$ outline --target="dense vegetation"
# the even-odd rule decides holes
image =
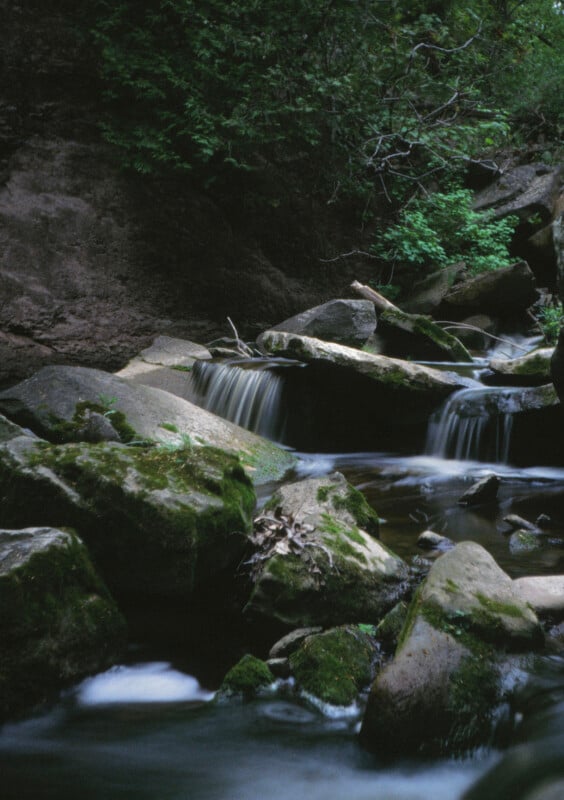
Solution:
[[[423,265],[471,255],[476,271],[503,263],[508,231],[490,229],[473,245],[472,232],[481,234],[461,189],[461,177],[470,160],[533,140],[546,142],[543,158],[552,158],[551,143],[559,140],[564,122],[558,83],[564,67],[564,13],[561,3],[550,0],[426,0],[119,0],[92,0],[92,31],[99,54],[106,99],[105,136],[121,150],[125,165],[141,173],[188,172],[192,182],[205,187],[232,185],[243,174],[283,170],[302,191],[323,198],[323,203],[354,202],[368,220],[384,204],[400,216],[398,229],[377,244],[375,252]],[[438,232],[427,220],[426,194],[439,188],[461,203],[461,231],[456,246],[445,249]],[[401,253],[398,240],[407,230],[418,237],[420,223],[429,230],[415,246],[426,253]],[[438,198],[429,210],[436,218]]]

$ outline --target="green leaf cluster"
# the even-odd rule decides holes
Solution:
[[[474,211],[472,207],[472,192],[462,188],[457,188],[445,193],[438,192],[414,200],[401,211],[399,222],[383,231],[373,249],[375,254],[384,259],[414,268],[419,273],[428,273],[435,269],[459,262],[465,262],[470,275],[507,266],[512,262],[508,250],[517,219],[513,217],[494,219],[488,214]]]

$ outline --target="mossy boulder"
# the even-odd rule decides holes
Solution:
[[[270,330],[262,334],[258,340],[262,349],[274,355],[283,356],[311,363],[343,368],[367,377],[383,389],[391,391],[396,395],[407,393],[413,398],[426,395],[437,399],[443,398],[464,385],[459,376],[394,358],[369,353],[341,345],[322,341],[314,338]]]
[[[362,738],[368,748],[380,753],[405,754],[423,751],[463,751],[486,740],[491,730],[493,712],[503,693],[502,668],[505,651],[529,651],[542,644],[542,632],[536,616],[514,589],[512,581],[479,544],[463,542],[437,559],[412,602],[393,660],[377,677],[372,687],[361,732]]]
[[[373,667],[377,654],[376,646],[374,640],[356,626],[349,625],[332,629],[322,633],[309,636],[303,641],[297,650],[290,655],[290,666],[298,688],[316,700],[336,706],[349,706],[356,701],[361,691],[369,685],[373,675]]]
[[[13,421],[32,430],[37,434],[55,443],[62,443],[85,440],[85,418],[93,412],[103,416],[115,430],[122,442],[133,443],[161,442],[179,445],[188,441],[195,447],[208,446],[220,448],[239,455],[247,472],[257,484],[283,476],[295,462],[293,456],[270,442],[223,419],[173,394],[153,387],[136,384],[103,371],[80,367],[53,366],[44,368],[30,378],[15,386],[0,393],[0,410]]]
[[[355,621],[376,623],[407,591],[409,571],[406,564],[374,538],[378,530],[378,517],[361,494],[348,484],[342,475],[336,473],[330,477],[309,479],[284,486],[274,494],[263,514],[272,527],[255,534],[255,554],[250,558],[252,591],[244,612],[249,619],[283,630],[316,625],[328,626]]]
[[[104,669],[116,661],[125,646],[125,624],[106,588],[94,570],[86,549],[76,535],[69,531],[43,527],[17,530],[0,530],[0,703],[0,719],[29,708],[52,692],[91,673]]]
[[[229,670],[223,681],[219,691],[219,697],[241,696],[246,699],[252,698],[266,689],[275,682],[275,677],[266,663],[250,654],[246,654],[236,665]]]
[[[46,524],[75,527],[90,549],[105,580],[115,592],[168,597],[191,597],[197,589],[200,597],[204,587],[210,595],[222,576],[230,575],[244,553],[246,535],[250,529],[255,497],[252,485],[235,456],[213,448],[128,447],[117,443],[52,445],[41,440],[20,436],[0,445],[0,478],[3,500],[0,510],[0,524],[14,526]]]

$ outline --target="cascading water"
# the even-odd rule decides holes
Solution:
[[[245,428],[274,441],[281,441],[284,435],[285,421],[282,399],[284,381],[282,377],[272,370],[272,363],[258,360],[228,362],[220,364],[201,361],[196,363],[192,375],[193,400],[202,407]]]
[[[448,459],[465,460],[481,460],[500,463],[508,463],[514,413],[520,409],[520,399],[523,394],[523,389],[493,388],[470,388],[454,393],[433,416],[429,422],[426,445],[426,453]]]

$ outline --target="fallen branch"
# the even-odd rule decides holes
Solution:
[[[388,310],[392,310],[399,311],[398,307],[382,295],[370,287],[362,284],[356,280],[349,286],[351,288],[363,297],[373,302],[376,308],[381,312]]]
[[[236,343],[236,348],[241,355],[247,358],[252,358],[253,354],[252,350],[240,339],[238,332],[235,326],[230,317],[226,317],[229,323],[233,332]]]
[[[520,350],[526,353],[530,348],[518,345],[514,342],[492,334],[477,326],[466,323],[457,323],[450,321],[437,321],[436,324],[444,326],[444,330],[456,329],[471,330],[482,334],[492,339]]]

